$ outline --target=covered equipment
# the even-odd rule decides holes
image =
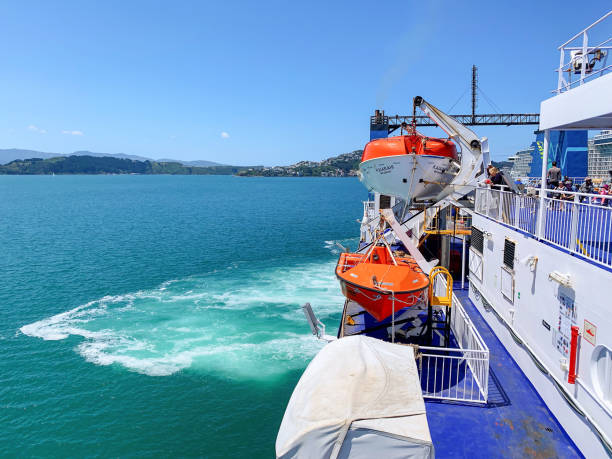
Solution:
[[[352,336],[338,340],[326,345],[308,366],[297,385],[288,404],[276,441],[276,454],[278,458],[407,458],[434,458],[434,450],[428,426],[413,347],[393,344],[363,336]]]

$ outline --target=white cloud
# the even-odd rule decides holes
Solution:
[[[69,135],[79,136],[83,136],[84,134],[82,131],[78,130],[62,130],[62,134]]]
[[[28,130],[36,132],[40,134],[46,134],[47,131],[44,129],[42,129],[34,125],[29,125],[28,128]]]
[[[224,131],[222,132],[221,132],[220,136],[222,137],[220,138],[226,139],[230,138],[230,137],[229,133],[228,133]]]

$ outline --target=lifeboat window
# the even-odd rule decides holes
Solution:
[[[473,226],[472,225],[471,232],[471,247],[473,248],[482,254],[483,250],[483,232],[477,228]]]
[[[612,350],[604,345],[599,345],[593,351],[591,363],[591,374],[597,394],[608,406],[612,406]]]
[[[504,250],[504,256],[503,261],[505,266],[512,270],[514,269],[515,246],[515,242],[509,239],[505,239]]]
[[[379,208],[382,209],[386,209],[391,208],[391,197],[387,195],[382,195],[381,193],[379,203]]]

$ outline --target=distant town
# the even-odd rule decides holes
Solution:
[[[292,165],[286,166],[282,166],[255,168],[250,168],[240,171],[235,175],[242,176],[288,177],[310,177],[314,176],[325,177],[346,177],[357,176],[357,172],[363,150],[354,150],[354,151],[320,161],[301,161]]]

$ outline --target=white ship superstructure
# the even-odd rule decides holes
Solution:
[[[515,178],[519,178],[528,177],[531,171],[531,164],[533,161],[533,151],[535,147],[531,146],[518,151],[514,156],[508,158],[509,161],[512,161],[512,168],[510,172],[511,176]]]
[[[592,178],[597,178],[607,180],[611,178],[610,173],[612,170],[612,130],[602,130],[599,134],[589,139],[588,146],[588,175]]]
[[[596,201],[593,196],[570,192],[571,200],[559,200],[559,195],[542,188],[538,196],[520,195],[484,187],[477,189],[469,260],[470,298],[564,428],[587,458],[608,457],[612,430],[612,208],[608,200]],[[607,73],[610,67],[592,65],[593,56],[611,52],[610,39],[603,45],[590,46],[587,35],[600,20],[560,47],[561,64],[556,94],[541,103],[540,129],[544,131],[544,148],[542,184],[546,183],[548,145],[551,131],[573,129],[612,129],[612,73]],[[576,39],[581,43],[577,46],[571,45]]]

